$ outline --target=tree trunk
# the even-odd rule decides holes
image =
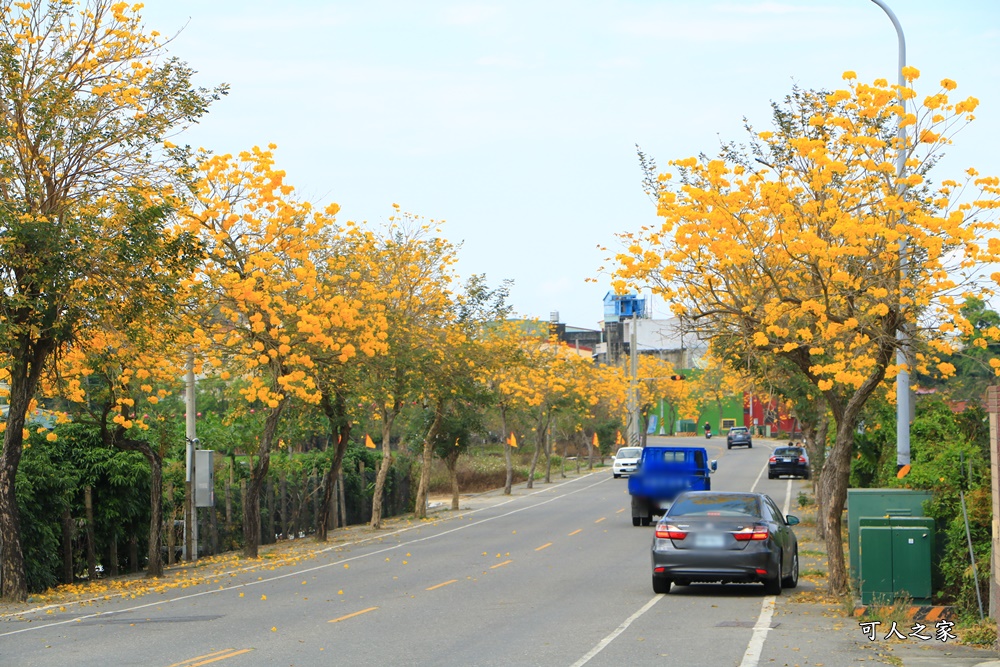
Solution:
[[[162,466],[162,460],[158,455],[148,459],[150,463],[151,473],[150,505],[151,509],[148,554],[148,560],[146,576],[152,578],[161,577],[163,573],[163,565],[161,552],[163,515]]]
[[[423,441],[422,462],[421,469],[415,503],[415,517],[421,519],[427,517],[427,499],[433,452],[433,443],[437,436],[443,418],[444,404],[440,399],[435,405],[434,418]]]
[[[218,511],[214,503],[209,509],[209,518],[211,542],[210,545],[211,551],[211,555],[216,555],[219,551]]]
[[[562,455],[561,470],[561,478],[566,478],[566,463],[568,448],[568,441],[564,441],[564,446]]]
[[[123,449],[142,453],[150,467],[150,519],[149,530],[148,561],[146,577],[153,578],[163,576],[163,565],[161,552],[163,515],[162,456],[147,443],[139,440],[123,439],[123,432],[117,432],[112,440],[118,446]]]
[[[281,524],[281,532],[283,539],[288,539],[292,528],[290,519],[287,477],[287,473],[283,470],[279,477],[279,483],[278,488]]]
[[[504,479],[503,493],[506,497],[510,495],[511,488],[514,484],[514,463],[511,459],[510,452],[510,443],[506,442],[508,437],[507,432],[507,407],[501,401],[500,406],[500,432],[503,439],[503,457],[507,473]]]
[[[579,475],[581,471],[581,467],[580,458],[581,460],[580,452],[580,448],[579,443],[578,436],[574,435],[574,443],[576,467],[576,474]]]
[[[381,528],[384,488],[391,462],[390,440],[392,424],[398,412],[398,403],[390,410],[382,409],[382,458],[376,479],[372,501],[372,515],[370,524],[373,529]]]
[[[553,447],[550,428],[549,428],[547,423],[545,431],[545,446],[546,467],[544,481],[547,485],[551,483],[551,456]]]
[[[257,452],[257,459],[254,463],[243,499],[244,558],[258,558],[260,539],[260,495],[269,467],[271,446],[286,400],[283,399],[276,408],[272,408],[266,419]]]
[[[312,489],[312,523],[315,527],[318,523],[318,519],[320,515],[320,509],[319,504],[321,496],[320,490],[320,481],[318,473],[318,469],[314,467],[310,475],[310,482]]]
[[[340,523],[341,527],[346,527],[347,523],[347,515],[343,471],[342,469],[338,474],[337,481],[338,500],[340,515]]]
[[[73,538],[74,528],[72,516],[70,509],[67,505],[63,511],[62,524],[63,575],[61,580],[65,584],[72,584],[74,581],[74,563]]]
[[[500,409],[502,432],[504,443],[505,468],[506,472],[505,480],[504,495],[511,495],[512,491],[513,475],[513,469],[511,447],[507,441],[509,437],[507,432],[506,415],[506,407],[501,404]]]
[[[336,523],[336,515],[337,505],[342,504],[342,500],[338,503],[334,502],[334,493],[342,474],[342,464],[353,424],[347,417],[345,396],[341,391],[334,391],[332,398],[328,391],[324,391],[321,400],[321,406],[328,420],[330,431],[329,442],[336,442],[333,459],[323,481],[323,497],[320,514],[316,522],[316,540],[324,543],[327,539],[329,526]],[[332,511],[334,515],[334,521],[329,520]],[[342,489],[342,481],[338,484]]]
[[[838,425],[835,445],[824,465],[821,477],[821,495],[824,500],[822,519],[828,562],[828,590],[835,595],[841,595],[847,592],[847,575],[844,557],[841,531],[842,517],[850,471],[850,460],[853,449],[854,431],[856,424],[844,422]]]
[[[85,522],[85,532],[87,545],[86,550],[86,555],[88,567],[88,580],[92,582],[96,580],[97,576],[96,566],[95,537],[93,524],[94,520],[92,496],[92,487],[87,484],[84,488]]]
[[[130,571],[132,574],[139,572],[138,539],[134,531],[130,534],[129,545],[129,561]]]
[[[232,527],[232,489],[234,481],[234,462],[233,457],[229,457],[228,476],[225,483],[225,526],[227,535],[231,535]]]
[[[276,488],[272,480],[267,480],[265,488],[265,496],[267,500],[267,534],[262,537],[262,543],[265,544],[276,542],[276,518],[278,505]]]
[[[174,529],[174,521],[176,517],[175,511],[170,514],[169,519],[165,527],[167,534],[167,565],[173,566],[175,562],[176,537],[176,533]],[[168,497],[172,497],[172,489],[168,487]]]
[[[455,451],[445,458],[445,461],[449,474],[452,491],[452,498],[451,509],[455,511],[460,510],[460,491],[457,470],[457,463],[460,453]]]
[[[545,435],[543,430],[536,429],[536,434],[534,446],[526,488],[532,490],[537,463],[543,446],[543,444]]]
[[[26,334],[17,338],[5,351],[10,355],[12,362],[8,367],[9,377],[8,412],[0,457],[0,536],[0,580],[2,584],[0,598],[10,601],[22,602],[27,599],[27,582],[21,540],[19,513],[15,490],[17,472],[23,450],[23,431],[29,406],[34,395],[46,360],[54,346],[54,342],[47,337],[32,341]]]
[[[108,575],[111,577],[116,577],[119,575],[118,554],[118,537],[115,533],[109,541],[108,550]]]

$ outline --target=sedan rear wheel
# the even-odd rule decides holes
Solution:
[[[668,594],[671,587],[671,579],[660,577],[654,575],[652,578],[652,585],[654,593],[659,594]]]
[[[797,547],[793,554],[792,565],[792,570],[788,577],[782,579],[781,583],[784,588],[793,589],[797,587],[799,572],[799,561],[797,551]]]

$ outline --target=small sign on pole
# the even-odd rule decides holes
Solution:
[[[196,450],[195,481],[195,503],[196,507],[210,507],[214,506],[214,479],[213,450]]]

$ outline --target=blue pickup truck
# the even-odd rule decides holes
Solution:
[[[643,449],[636,472],[629,477],[628,490],[631,497],[632,520],[634,526],[649,525],[654,514],[660,515],[668,508],[675,497],[683,491],[711,490],[710,474],[717,469],[717,460],[709,461],[706,448],[670,446],[648,446]]]

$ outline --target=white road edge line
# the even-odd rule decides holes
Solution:
[[[753,629],[752,635],[739,667],[757,667],[759,662],[766,637],[770,629],[772,619],[776,604],[776,596],[768,596],[763,599],[761,611]],[[792,479],[788,478],[786,486],[785,497],[783,508],[783,514],[787,515],[790,506]],[[763,472],[763,468],[751,490],[755,487]]]
[[[792,480],[792,477],[787,480],[786,492],[786,496],[785,501],[783,507],[783,514],[787,516],[790,508]]]
[[[768,596],[764,598],[761,612],[754,626],[752,636],[739,667],[757,667],[759,662],[765,639],[767,634],[770,629],[771,621],[775,607],[776,600],[775,596]]]
[[[152,607],[204,596],[217,594],[266,583],[336,566],[402,548],[409,545],[430,540],[488,522],[542,506],[600,484],[612,478],[604,478],[594,483],[533,504],[498,515],[461,525],[455,528],[431,535],[411,540],[363,554],[266,578],[217,589],[210,589],[190,594],[106,612],[98,612],[60,621],[39,624],[8,632],[0,633],[0,637],[8,636],[91,619],[96,617],[117,615]],[[321,553],[346,546],[355,545],[410,531],[426,524],[420,524],[381,535],[323,549],[316,553]],[[505,505],[517,499],[526,498],[549,491],[584,477],[580,477],[530,494],[499,503],[493,508]],[[482,508],[466,512],[453,518],[481,511],[490,508]]]
[[[750,493],[754,492],[764,472],[768,468],[769,462],[768,460],[765,460],[764,464],[750,489]]]
[[[641,616],[663,598],[664,594],[657,594],[641,608],[633,614],[620,625],[611,633],[603,639],[592,649],[570,667],[581,667],[601,652],[607,645],[628,628],[630,624]]]

